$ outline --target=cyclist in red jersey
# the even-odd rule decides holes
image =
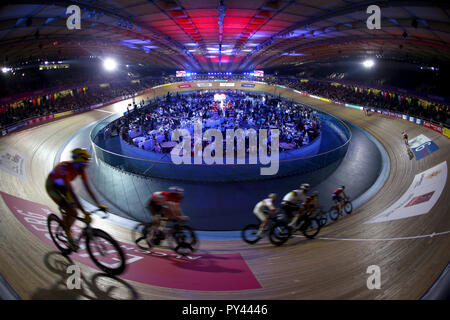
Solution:
[[[342,208],[344,204],[344,201],[348,198],[344,191],[345,187],[344,185],[340,185],[339,188],[334,191],[333,190],[332,199],[338,206],[339,213],[341,213]]]
[[[403,139],[406,145],[409,146],[408,137],[408,136],[406,132],[407,131],[403,131],[402,133]]]
[[[152,216],[152,233],[151,237],[153,240],[154,235],[158,234],[158,231],[162,231],[166,225],[161,223],[161,218],[166,217],[170,220],[178,220],[185,221],[189,219],[188,217],[184,215],[181,209],[180,204],[184,196],[184,190],[179,187],[171,187],[168,192],[162,191],[154,192],[149,199],[147,207],[150,212]]]
[[[85,215],[86,220],[90,220],[90,213],[85,210],[82,206],[71,185],[71,182],[80,176],[87,191],[100,209],[106,211],[107,207],[100,204],[90,187],[88,181],[88,176],[85,170],[91,158],[90,154],[85,149],[77,148],[72,151],[72,157],[73,161],[64,161],[58,164],[49,174],[46,183],[46,190],[51,199],[58,205],[63,214],[63,222],[68,241],[68,245],[75,249],[76,246],[73,241],[73,235],[71,231],[71,227],[75,221],[77,214],[77,208],[81,210]]]

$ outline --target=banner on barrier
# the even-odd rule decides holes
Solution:
[[[446,128],[443,128],[443,135],[444,135],[448,138],[450,138],[450,130]]]
[[[247,83],[241,83],[241,87],[255,87],[255,84]],[[299,93],[301,93],[296,90],[294,90],[295,92]]]
[[[69,115],[73,113],[72,111],[68,111],[60,113],[54,115],[54,118],[57,118]]]
[[[422,120],[417,118],[416,121],[416,123],[420,125],[423,124]]]
[[[432,123],[430,123],[430,128],[435,131],[441,134],[443,133],[443,127],[440,126]]]
[[[427,121],[424,121],[424,126],[428,128],[430,128],[431,127],[431,123]]]
[[[9,127],[6,129],[8,134],[9,133],[10,133],[26,126],[27,126],[27,122],[22,122],[24,123],[17,124],[11,127]]]
[[[362,107],[350,104],[345,104],[346,107],[349,107],[362,110],[364,108]]]
[[[27,125],[31,125],[35,124],[52,119],[54,118],[54,115],[47,115],[49,116],[41,117],[33,119],[27,121]]]
[[[219,86],[224,87],[234,87],[235,85],[235,83],[221,82],[219,85]]]
[[[100,104],[93,105],[89,108],[92,109],[90,110],[98,108],[104,105],[102,104],[104,103],[98,103]]]
[[[181,84],[183,85],[178,85],[178,88],[191,88],[191,84]]]
[[[211,87],[212,85],[212,83],[197,83],[197,86],[200,87]]]
[[[412,183],[406,192],[391,206],[386,210],[374,218],[364,223],[375,223],[408,218],[428,213],[433,207],[438,200],[445,186],[447,178],[447,163],[444,161],[436,166],[416,175]]]

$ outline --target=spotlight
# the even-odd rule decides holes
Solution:
[[[375,63],[374,61],[369,59],[370,60],[366,60],[363,62],[363,66],[366,68],[371,68],[373,67]]]
[[[6,67],[4,67],[1,69],[3,73],[6,73],[10,70]]]
[[[114,71],[117,67],[117,62],[114,60],[110,58],[106,58],[103,63],[104,68],[108,71]]]

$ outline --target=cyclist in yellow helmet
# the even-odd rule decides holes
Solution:
[[[68,239],[68,245],[74,248],[73,235],[71,231],[71,227],[75,221],[77,214],[77,208],[81,210],[85,215],[87,220],[90,221],[90,213],[83,208],[70,183],[71,182],[80,175],[84,185],[89,194],[96,203],[99,209],[106,211],[107,207],[99,204],[99,203],[88,182],[88,176],[85,170],[92,156],[85,150],[87,149],[77,148],[72,151],[72,161],[64,161],[58,164],[49,174],[46,183],[46,190],[51,199],[58,205],[63,213],[63,221]]]

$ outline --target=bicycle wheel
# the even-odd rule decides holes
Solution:
[[[242,239],[247,243],[252,244],[253,244],[257,243],[261,238],[257,235],[259,230],[259,225],[255,224],[248,224],[241,232]]]
[[[93,262],[103,271],[111,275],[119,275],[125,270],[126,260],[123,252],[116,241],[107,233],[99,229],[92,229],[90,234],[86,238],[86,244],[87,250]]]
[[[305,236],[310,239],[314,239],[314,238],[319,232],[322,226],[319,219],[315,218],[312,218],[305,222],[305,223],[303,227],[302,226],[302,231]]]
[[[325,225],[328,221],[328,219],[326,215],[320,215],[322,216],[318,217],[321,227]]]
[[[67,236],[64,230],[62,221],[59,217],[54,214],[50,214],[47,219],[47,224],[49,233],[54,243],[60,252],[64,255],[69,255],[72,251],[67,244]]]
[[[347,214],[351,214],[353,209],[352,202],[350,201],[346,201],[344,205],[344,210]]]
[[[135,243],[140,249],[145,250],[150,250],[152,246],[149,242],[148,236],[150,233],[151,227],[151,223],[140,223],[133,228],[132,233],[132,238]]]
[[[279,221],[272,225],[270,229],[269,234],[269,239],[271,243],[277,246],[281,246],[283,244],[290,238],[291,234],[291,229],[286,222],[282,221]]]
[[[187,226],[179,226],[173,235],[176,244],[174,250],[176,252],[181,255],[188,255],[194,252],[198,248],[199,242],[196,235],[194,231],[191,227]]]
[[[336,220],[339,216],[339,212],[337,207],[335,206],[334,206],[330,209],[329,213],[330,217],[332,220]]]

